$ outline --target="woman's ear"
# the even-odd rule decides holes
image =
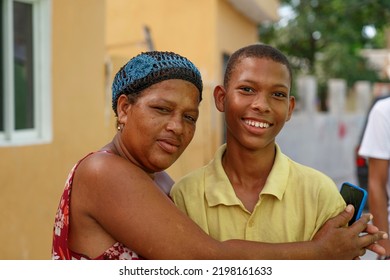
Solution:
[[[213,92],[214,97],[215,105],[219,112],[224,112],[224,104],[226,95],[226,91],[224,87],[221,85],[217,85],[214,90],[214,94]]]
[[[128,98],[125,94],[121,94],[123,95],[120,95],[117,101],[117,109],[118,123],[123,124],[125,124],[127,120],[127,114],[128,110],[131,106],[130,102],[129,102]]]

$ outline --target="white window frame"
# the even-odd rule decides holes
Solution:
[[[2,89],[4,104],[4,131],[0,131],[0,146],[28,145],[49,143],[52,139],[52,118],[51,85],[51,0],[3,0],[3,29],[0,36],[3,36],[3,76],[4,89]],[[33,68],[34,90],[34,123],[32,129],[21,129],[15,130],[14,97],[14,73],[13,69],[14,65],[13,40],[13,2],[20,2],[32,4],[33,22],[33,55],[34,63]]]

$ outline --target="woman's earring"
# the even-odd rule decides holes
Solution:
[[[121,132],[123,128],[123,124],[118,124],[117,129],[120,133]]]

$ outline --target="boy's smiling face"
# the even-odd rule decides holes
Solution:
[[[217,87],[214,93],[217,107],[220,111],[224,112],[227,128],[227,137],[238,142],[249,149],[261,149],[274,143],[276,137],[285,124],[290,118],[295,105],[295,99],[290,94],[291,77],[286,66],[268,58],[246,57],[238,61],[233,70],[227,88]]]

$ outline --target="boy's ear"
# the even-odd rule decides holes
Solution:
[[[118,122],[122,124],[125,124],[127,120],[127,114],[128,110],[131,106],[127,96],[123,94],[118,98],[117,103],[117,108]]]
[[[295,107],[295,98],[294,96],[290,96],[289,99],[290,99],[289,102],[289,106],[288,113],[286,121],[289,121],[290,120]]]
[[[217,85],[214,90],[214,94],[213,92],[214,97],[215,105],[218,110],[218,111],[223,112],[225,111],[224,106],[226,94],[226,91],[224,87],[220,85]]]

